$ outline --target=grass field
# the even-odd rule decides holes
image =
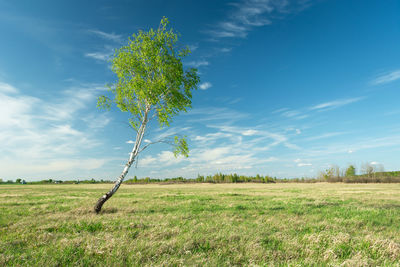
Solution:
[[[102,214],[96,216],[91,210],[98,197],[109,189],[112,185],[0,185],[0,265],[68,266],[187,265],[194,266],[258,265],[335,266],[341,265],[350,266],[399,266],[400,258],[400,184],[204,184],[182,185],[123,185],[114,197],[105,204]]]

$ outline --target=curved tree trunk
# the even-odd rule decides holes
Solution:
[[[139,130],[137,133],[135,144],[131,153],[129,159],[124,168],[120,176],[116,181],[112,189],[108,192],[99,198],[95,206],[94,207],[94,211],[98,214],[101,210],[103,205],[119,188],[128,173],[129,170],[139,152],[139,150],[144,134],[147,125],[148,119],[148,113],[149,109],[146,109],[146,110],[143,121]]]

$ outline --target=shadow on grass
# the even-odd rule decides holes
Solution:
[[[113,214],[118,212],[118,209],[113,207],[114,208],[103,208],[100,212],[99,214]],[[90,211],[94,213],[94,211],[92,210]]]

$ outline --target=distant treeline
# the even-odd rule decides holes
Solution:
[[[365,163],[362,164],[358,173],[356,168],[354,165],[350,165],[347,167],[341,169],[338,165],[333,165],[329,168],[324,171],[320,172],[319,178],[314,180],[320,181],[333,182],[356,183],[400,183],[400,171],[395,171],[385,172],[382,164],[377,164]]]
[[[153,179],[148,177],[140,179],[139,180],[136,176],[132,179],[128,179],[125,183],[186,183],[243,183],[247,182],[260,183],[275,183],[280,179],[274,178],[276,177],[262,176],[257,174],[256,176],[247,176],[235,174],[227,174],[217,173],[219,174],[204,176],[199,174],[197,178],[186,178],[182,177],[159,179]]]
[[[180,177],[160,179],[147,177],[143,178],[134,177],[125,181],[126,184],[141,184],[160,183],[164,184],[183,183],[306,183],[327,182],[336,183],[334,182],[353,183],[400,183],[400,171],[382,172],[384,171],[377,172],[373,171],[366,173],[356,175],[354,166],[350,165],[345,171],[341,171],[337,166],[333,167],[321,172],[318,178],[279,178],[259,175],[249,176],[235,174],[224,174],[220,173],[206,176],[198,175],[197,178],[188,178]],[[0,178],[0,183],[7,184],[85,184],[108,183],[115,183],[111,180],[97,180],[93,179],[87,180],[62,180],[50,179],[38,181],[28,182],[22,179],[10,180],[4,181]]]
[[[89,179],[91,180],[64,180],[52,179],[48,179],[37,181],[27,181],[23,179],[10,180],[6,180],[0,179],[0,184],[82,184],[80,183],[85,184],[106,183],[113,183],[114,181],[106,180],[100,179],[102,180]]]
[[[180,177],[160,179],[147,177],[143,178],[139,178],[135,175],[133,179],[128,179],[123,183],[132,184],[162,183],[244,183],[248,182],[259,183],[274,183],[282,181],[288,181],[291,179],[279,179],[275,177],[264,176],[260,175],[252,176],[247,176],[235,174],[226,174],[218,173],[218,174],[206,176],[200,175],[196,178],[188,178]],[[13,184],[13,183],[22,184],[84,184],[107,183],[112,183],[115,181],[107,180],[97,180],[93,179],[87,180],[64,180],[50,179],[38,181],[28,182],[22,179],[10,180],[4,181],[0,178],[0,183]]]

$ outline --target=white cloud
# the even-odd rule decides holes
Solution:
[[[213,33],[214,37],[222,37],[220,38],[227,37],[239,37],[243,38],[247,36],[247,32],[248,30],[245,26],[241,26],[233,22],[223,22],[219,24],[220,31],[214,31]]]
[[[231,48],[222,48],[218,50],[221,52],[226,53],[227,53],[231,51],[233,49]]]
[[[327,102],[326,102],[310,107],[310,110],[328,110],[333,109],[346,105],[357,102],[365,98],[363,97],[359,97],[355,98],[351,98],[343,99]]]
[[[144,167],[148,166],[152,166],[151,165],[156,162],[156,158],[155,158],[151,156],[147,156],[143,158],[139,158],[138,163],[139,161],[140,166],[144,166]]]
[[[55,177],[61,177],[72,179],[76,178],[76,176],[69,177],[66,175],[71,175],[71,170],[75,171],[78,170],[86,171],[90,171],[101,168],[109,159],[97,158],[74,159],[64,158],[60,158],[58,159],[49,159],[45,161],[41,161],[33,160],[26,162],[19,161],[13,160],[8,160],[8,159],[0,161],[1,175],[7,177],[17,177],[43,179],[47,177],[54,177],[50,175],[55,175]]]
[[[215,141],[220,139],[224,139],[228,140],[234,136],[231,134],[220,132],[216,132],[218,133],[209,133],[203,136],[198,136],[200,135],[195,136],[193,140],[196,141],[207,143],[215,142]]]
[[[288,110],[290,111],[286,111],[282,113],[282,116],[288,117],[289,118],[294,117],[300,115],[300,112],[292,110]]]
[[[181,156],[175,157],[172,151],[163,151],[159,153],[154,157],[152,156],[147,156],[144,158],[139,160],[139,164],[142,166],[147,167],[163,166],[163,167],[177,164],[183,161],[185,159]]]
[[[92,33],[104,39],[116,42],[121,42],[122,38],[122,35],[114,34],[116,33],[107,33],[102,31],[96,30],[88,30],[88,32]]]
[[[291,119],[299,120],[304,119],[310,116],[306,114],[304,114],[301,112],[296,110],[292,110],[288,108],[282,108],[274,111],[272,111],[272,114],[279,114],[284,117]]]
[[[132,144],[136,143],[132,140],[129,140],[125,142],[128,144]]]
[[[400,68],[399,70],[395,70],[391,72],[383,74],[378,77],[371,82],[372,85],[379,85],[386,84],[392,82],[393,82],[400,79]]]
[[[188,45],[190,51],[193,52],[197,50],[199,46],[196,44],[191,44],[193,45]]]
[[[59,125],[55,126],[52,132],[55,134],[62,136],[78,136],[82,134],[81,132],[77,130],[72,128],[71,125],[66,124],[64,125]]]
[[[256,130],[251,129],[247,130],[246,129],[243,133],[242,131],[242,135],[247,136],[252,136],[258,133],[258,131]]]
[[[17,89],[9,84],[1,82],[0,83],[0,93],[17,93]]]
[[[224,125],[206,125],[210,128],[217,128],[221,132],[225,132],[233,134],[233,137],[237,137],[237,135],[242,135],[249,134],[259,136],[249,141],[252,145],[252,149],[255,151],[266,151],[281,144],[288,148],[298,150],[299,148],[298,146],[293,144],[289,142],[288,137],[282,134],[270,132],[265,130],[252,130],[254,129],[247,130],[243,130],[243,128],[234,126]],[[260,147],[260,142],[262,144]]]
[[[273,19],[284,16],[291,13],[296,13],[304,9],[311,4],[307,1],[302,1],[290,3],[286,0],[278,0],[274,1],[268,0],[245,0],[229,4],[235,8],[229,15],[227,19],[226,17],[222,22],[218,23],[216,27],[208,32],[213,38],[245,38],[250,30],[256,27],[259,27],[271,24]]]
[[[90,114],[82,117],[82,120],[86,122],[87,126],[92,129],[99,129],[103,128],[108,125],[111,120],[108,116],[107,113],[103,113],[99,115],[97,114]]]
[[[249,117],[249,114],[228,108],[204,107],[206,108],[195,108],[186,113],[182,114],[186,116],[195,117],[192,121],[199,123],[199,122],[216,121],[224,121],[225,123],[230,122],[237,121]]]
[[[317,158],[326,157],[330,155],[337,154],[339,155],[344,154],[350,154],[356,151],[362,151],[379,148],[388,147],[396,147],[400,146],[400,135],[389,135],[391,136],[380,137],[362,138],[364,139],[359,138],[356,142],[350,140],[347,144],[342,141],[337,143],[332,143],[326,144],[322,146],[314,147],[306,151],[302,152],[309,157],[313,157]]]
[[[312,166],[312,164],[310,163],[298,163],[297,166],[300,167],[308,166]]]
[[[305,139],[303,140],[309,141],[313,141],[323,139],[329,138],[341,135],[346,134],[346,132],[332,132],[330,133],[325,133],[317,136],[313,136]]]
[[[288,111],[290,109],[288,108],[282,108],[272,111],[272,114],[281,113],[285,111]]]
[[[87,57],[102,61],[108,61],[112,55],[114,53],[110,52],[94,52],[90,53],[86,53],[85,56],[86,57]]]
[[[167,166],[174,164],[180,163],[184,158],[181,156],[175,157],[173,153],[174,152],[168,151],[162,151],[162,152],[158,154],[158,158],[160,162],[161,162]]]
[[[206,90],[212,87],[212,84],[209,82],[205,82],[201,84],[200,83],[199,88],[202,90]]]
[[[203,174],[213,174],[217,172],[230,173],[241,171],[251,171],[256,167],[263,166],[266,164],[277,161],[278,159],[274,157],[259,158],[257,157],[249,151],[240,149],[235,146],[229,146],[221,146],[209,148],[196,148],[192,150],[188,159],[183,159],[177,162],[178,163],[184,162],[185,164],[176,168],[172,166],[169,169],[161,168],[156,172],[153,168],[154,174],[158,174],[164,176],[188,175],[193,176],[200,172]],[[168,156],[169,161],[172,156]]]
[[[186,63],[186,65],[191,67],[198,68],[204,66],[208,66],[209,64],[209,62],[205,60],[199,60],[197,61],[191,61]]]
[[[45,166],[49,165],[49,169],[59,170],[62,161],[83,169],[83,165],[76,164],[76,158],[80,157],[81,150],[87,150],[98,146],[100,142],[93,136],[93,130],[86,125],[77,127],[83,121],[82,116],[76,116],[88,106],[95,105],[95,96],[97,92],[98,85],[89,85],[71,88],[62,92],[57,99],[43,99],[24,94],[10,84],[1,83],[1,87],[9,89],[0,91],[0,144],[0,160],[3,164],[0,173],[3,177],[7,175],[11,178],[20,175],[35,175],[34,171],[30,174],[29,170],[47,171]],[[86,115],[95,117],[93,113],[85,111]],[[96,165],[92,162],[84,166]],[[21,166],[14,169],[10,166]]]

